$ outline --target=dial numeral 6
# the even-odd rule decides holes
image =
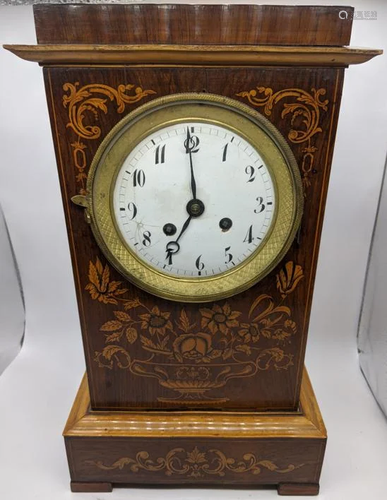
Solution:
[[[201,259],[202,255],[199,255],[195,262],[195,265],[198,270],[198,275],[200,276],[201,274],[201,270],[202,272],[205,266],[203,262],[201,262]]]

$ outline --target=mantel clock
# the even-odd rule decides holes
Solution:
[[[349,48],[352,7],[298,7],[239,5],[139,5],[41,5],[34,8],[38,46],[6,46],[19,57],[42,64],[43,68],[71,252],[87,368],[64,432],[73,491],[108,491],[120,484],[277,486],[280,494],[317,494],[327,434],[304,365],[304,356],[323,215],[345,67],[371,59],[381,51]]]

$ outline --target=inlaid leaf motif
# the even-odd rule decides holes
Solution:
[[[137,299],[129,300],[125,300],[124,305],[124,309],[127,310],[138,307],[142,305],[140,301],[136,298]]]
[[[122,458],[118,460],[113,464],[114,467],[119,469],[121,470],[127,465],[133,462],[134,461],[128,458]]]
[[[121,339],[122,333],[120,332],[116,332],[112,334],[106,336],[105,341],[106,343],[111,342],[117,342]]]
[[[131,327],[128,327],[126,330],[126,337],[129,343],[133,344],[136,340],[138,338],[138,334],[136,329]]]
[[[180,319],[177,325],[183,332],[188,333],[195,325],[195,323],[191,324],[190,323],[188,316],[185,310],[183,308],[180,315]]]
[[[112,369],[115,363],[121,369],[128,369],[131,363],[131,359],[129,353],[122,347],[118,345],[108,345],[100,352],[95,352],[95,361],[97,361],[100,367]]]
[[[157,346],[149,339],[143,335],[140,335],[140,339],[142,344],[143,344],[144,348],[148,348],[157,350]]]
[[[226,360],[231,358],[233,354],[233,350],[232,348],[228,348],[224,350],[222,356],[223,360]]]
[[[119,346],[108,346],[103,349],[103,355],[106,359],[111,360],[112,356],[118,352],[122,352],[123,349]]]
[[[168,334],[158,345],[158,347],[163,350],[167,350],[170,351],[167,348],[170,338]]]
[[[101,286],[101,290],[104,294],[107,291],[109,282],[110,275],[110,271],[108,266],[106,263],[104,270],[102,274]]]
[[[268,460],[261,460],[263,461],[259,461],[258,464],[266,468],[271,471],[274,471],[278,469],[278,466],[272,462]]]
[[[248,314],[250,318],[251,316],[254,311],[258,306],[258,305],[266,299],[268,299],[271,304],[272,302],[272,298],[271,296],[266,294],[261,294],[263,295],[259,295],[252,304]]]
[[[103,267],[101,262],[99,258],[97,257],[96,261],[96,265],[95,266],[90,262],[91,267],[95,268],[97,272],[97,273],[101,275],[103,272]]]
[[[95,264],[90,261],[89,264],[89,271],[88,275],[89,281],[85,288],[89,292],[92,299],[107,304],[111,304],[118,305],[118,301],[116,297],[127,292],[127,289],[120,288],[123,282],[115,281],[109,282],[110,276],[110,271],[108,265],[103,266],[99,258],[97,258]]]
[[[100,288],[99,275],[98,270],[97,272],[97,268],[90,260],[89,267],[89,279],[92,284],[98,289]],[[97,259],[97,266],[101,264],[98,258]]]
[[[116,320],[111,320],[107,322],[99,329],[102,331],[115,331],[120,329],[124,326],[123,325],[120,321]]]
[[[198,464],[203,463],[207,461],[205,455],[205,453],[201,453],[197,447],[195,447],[192,452],[187,452],[187,456],[186,461],[193,464]]]
[[[108,286],[108,292],[111,293],[115,292],[115,295],[119,295],[123,294],[127,292],[127,289],[124,289],[118,290],[119,288],[122,284],[122,282],[118,281],[111,281]]]
[[[115,315],[117,319],[123,322],[129,322],[131,321],[131,317],[126,313],[122,311],[114,311],[114,315]]]
[[[100,109],[106,113],[107,113],[106,99],[95,98],[92,98],[88,99],[88,104],[95,107],[96,108]]]
[[[242,345],[237,345],[235,348],[236,351],[239,351],[245,353],[247,355],[251,355],[251,349],[248,345],[244,344],[240,344]]]

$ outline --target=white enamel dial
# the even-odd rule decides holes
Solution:
[[[167,275],[182,277],[209,277],[218,275],[236,267],[251,256],[259,247],[271,228],[276,206],[275,188],[269,170],[258,150],[235,132],[217,124],[196,121],[179,123],[159,129],[142,140],[127,156],[118,173],[113,190],[113,208],[116,225],[123,241],[139,258],[153,268]]]

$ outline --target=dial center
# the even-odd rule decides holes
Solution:
[[[202,201],[197,199],[191,199],[187,204],[186,209],[189,215],[195,218],[200,216],[204,213],[205,207]]]

